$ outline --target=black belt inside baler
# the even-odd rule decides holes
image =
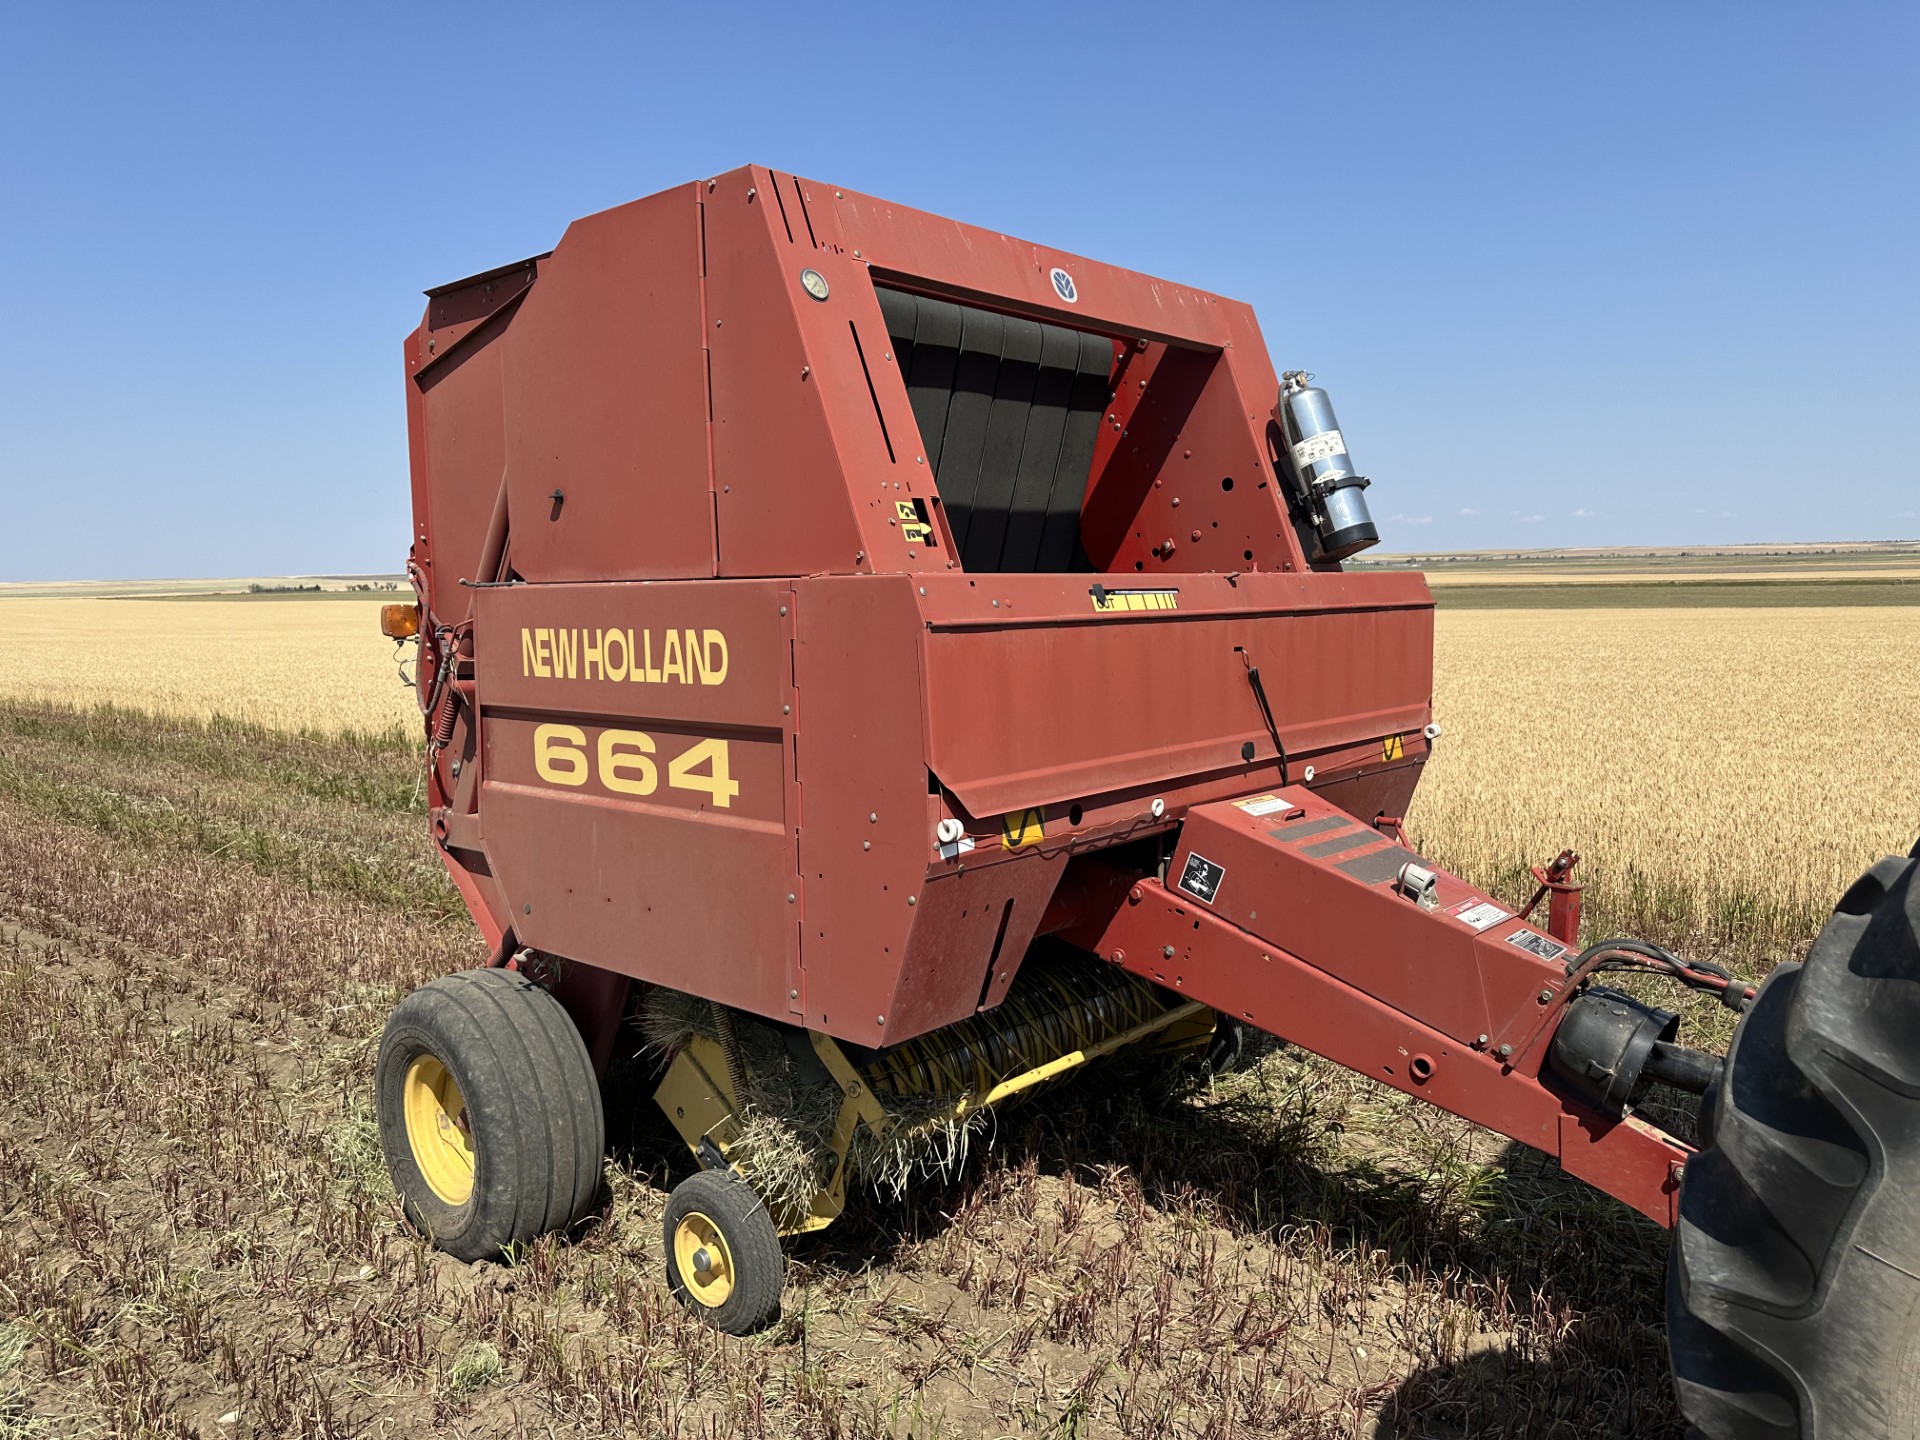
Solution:
[[[1079,544],[1079,521],[1100,421],[1109,401],[1114,342],[1100,336],[880,287],[877,293],[963,566],[969,571],[1058,573],[1087,566]]]

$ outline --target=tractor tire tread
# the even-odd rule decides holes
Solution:
[[[1667,1286],[1669,1341],[1681,1404],[1701,1440],[1873,1440],[1920,1435],[1920,1049],[1910,1039],[1920,1032],[1920,869],[1912,857],[1883,860],[1848,889],[1802,965],[1783,965],[1766,979],[1738,1026],[1712,1104],[1712,1141],[1686,1166]]]

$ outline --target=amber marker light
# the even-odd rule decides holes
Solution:
[[[414,603],[384,604],[381,608],[381,631],[385,635],[398,641],[418,635],[420,627],[420,607]]]

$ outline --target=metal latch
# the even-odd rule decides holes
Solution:
[[[1400,868],[1395,883],[1396,888],[1404,895],[1413,900],[1424,910],[1436,909],[1438,901],[1438,882],[1436,874],[1420,864],[1409,862]]]

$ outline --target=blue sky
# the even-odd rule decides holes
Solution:
[[[407,496],[400,338],[419,318],[422,288],[548,248],[574,216],[750,161],[778,166],[1252,301],[1278,365],[1313,369],[1331,391],[1391,549],[1920,537],[1920,245],[1920,6],[1663,4],[872,7],[125,6],[10,3],[0,44],[0,502],[0,580],[394,570],[405,552]]]

